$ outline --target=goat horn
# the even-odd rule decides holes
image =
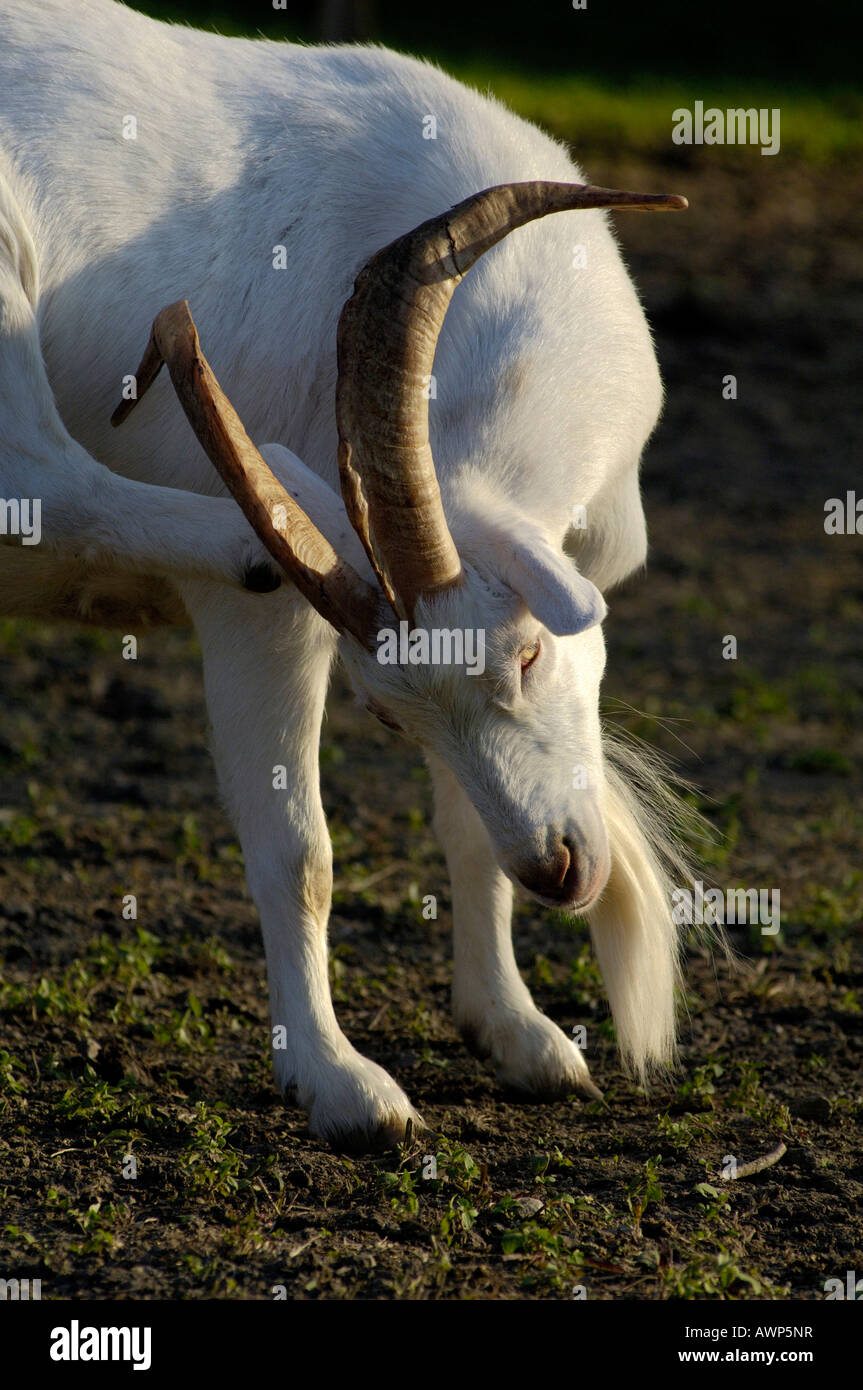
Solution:
[[[446,522],[429,441],[427,391],[440,330],[455,287],[480,256],[517,227],[553,212],[591,208],[655,211],[687,208],[687,200],[679,195],[647,195],[574,184],[547,182],[527,182],[495,186],[476,194],[389,244],[371,259],[357,277],[353,293],[342,310],[338,331],[338,379],[336,401],[341,489],[350,520],[363,543],[385,593],[401,617],[411,618],[418,597],[459,583],[462,566]]]
[[[186,299],[165,307],[154,320],[150,340],[136,375],[137,399],[122,402],[110,419],[115,427],[123,422],[166,364],[179,399],[199,441],[263,543],[304,596],[338,631],[346,631],[371,650],[378,625],[379,595],[335,550],[276,478],[248,436],[234,408],[221,389],[200,347],[197,331]]]

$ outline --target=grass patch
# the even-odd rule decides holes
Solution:
[[[544,127],[557,137],[577,145],[623,147],[630,153],[676,152],[679,148],[671,141],[672,112],[681,107],[692,109],[696,99],[723,110],[754,107],[780,110],[781,154],[817,163],[849,156],[863,149],[863,95],[844,89],[817,94],[778,88],[770,84],[719,83],[703,77],[664,84],[646,76],[626,87],[578,75],[547,75],[475,62],[444,64],[454,77],[502,100],[519,115]],[[742,159],[761,158],[758,146],[722,146],[722,159],[730,153]],[[704,147],[705,158],[713,147]]]

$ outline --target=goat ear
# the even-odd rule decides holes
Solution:
[[[601,593],[591,581],[580,574],[573,562],[563,555],[559,555],[543,537],[522,540],[511,537],[503,543],[496,557],[496,568],[501,577],[523,600],[532,614],[557,636],[575,635],[601,622],[606,615],[606,605]]]
[[[501,580],[522,599],[532,614],[556,636],[576,635],[601,622],[607,614],[606,604],[598,588],[578,570],[574,562],[551,542],[543,528],[524,516],[512,506],[484,493],[470,496],[453,515],[453,533],[458,550],[466,560],[475,562],[483,572]]]

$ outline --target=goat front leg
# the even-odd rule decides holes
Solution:
[[[481,820],[451,771],[436,757],[427,754],[435,791],[435,829],[445,853],[452,886],[454,947],[453,1012],[455,1024],[473,1053],[490,1059],[501,1083],[542,1099],[557,1099],[573,1092],[585,1099],[601,1099],[601,1093],[592,1081],[583,1054],[565,1034],[537,1008],[519,972],[514,955],[511,928],[513,886],[497,864],[490,841]]]
[[[327,925],[332,891],[332,850],[319,792],[319,740],[329,668],[336,648],[333,631],[292,588],[259,600],[215,585],[194,582],[182,585],[183,598],[193,618],[203,652],[207,704],[212,726],[213,749],[221,786],[244,852],[247,882],[260,915],[267,962],[274,1047],[273,1060],[277,1084],[309,1112],[311,1132],[336,1147],[357,1152],[392,1147],[404,1138],[409,1120],[418,1130],[423,1124],[405,1095],[384,1069],[357,1052],[337,1024],[328,979]]]

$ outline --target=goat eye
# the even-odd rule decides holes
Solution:
[[[541,643],[538,638],[536,641],[524,647],[520,652],[519,657],[522,673],[529,669],[536,661],[541,651]]]

